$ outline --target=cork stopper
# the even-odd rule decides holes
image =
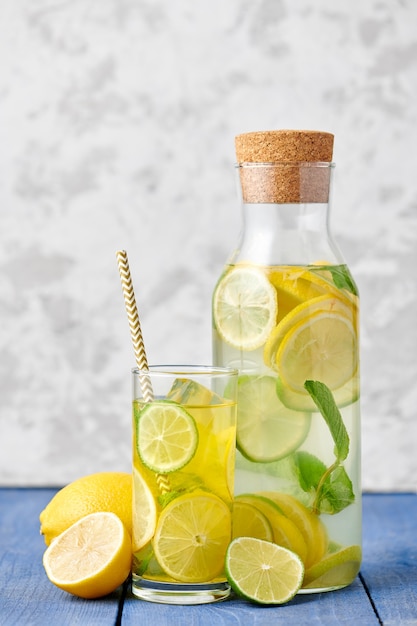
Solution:
[[[285,203],[328,202],[331,165],[334,136],[328,132],[299,130],[277,130],[246,133],[235,137],[236,154],[239,167],[243,199],[245,203]]]

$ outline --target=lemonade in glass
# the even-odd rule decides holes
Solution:
[[[190,366],[156,366],[145,370],[133,369],[133,525],[132,542],[133,552],[132,589],[135,596],[147,600],[165,603],[192,604],[212,602],[226,598],[231,591],[224,572],[224,557],[232,535],[232,506],[235,454],[236,414],[236,387],[237,373],[234,369]]]

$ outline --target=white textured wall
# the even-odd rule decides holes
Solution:
[[[207,362],[211,359],[210,300],[212,288],[237,237],[241,223],[234,179],[234,136],[240,132],[278,128],[311,128],[335,132],[336,175],[332,227],[360,288],[362,297],[363,443],[363,484],[366,489],[417,489],[417,395],[417,158],[417,3],[413,0],[296,0],[175,0],[0,0],[0,484],[60,484],[91,471],[130,468],[130,368],[134,361],[114,253],[116,249],[127,248],[150,362]]]

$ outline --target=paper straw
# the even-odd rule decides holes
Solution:
[[[141,328],[137,306],[130,272],[127,253],[124,249],[116,253],[119,271],[121,280],[124,299],[136,361],[137,367],[141,370],[148,370],[148,364]],[[139,377],[142,392],[145,402],[151,402],[154,398],[152,384],[150,378],[143,375]]]

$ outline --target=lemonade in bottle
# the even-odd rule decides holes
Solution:
[[[135,596],[147,600],[165,603],[194,604],[212,602],[226,598],[231,591],[224,572],[225,554],[231,539],[233,484],[235,457],[237,371],[223,368],[170,366],[166,367],[152,367],[147,371],[133,370],[133,520],[132,543],[133,548],[132,589]],[[152,400],[148,402],[144,396],[143,380],[151,384]]]
[[[236,138],[237,168],[242,195],[243,227],[238,247],[224,269],[213,293],[213,336],[214,364],[238,368],[237,446],[235,482],[236,510],[243,510],[238,521],[239,533],[267,538],[296,552],[304,562],[305,573],[302,591],[311,592],[341,588],[351,583],[359,571],[361,556],[360,416],[359,397],[359,299],[356,285],[329,231],[329,193],[332,171],[333,136],[328,133],[309,131],[272,131],[243,134]]]

